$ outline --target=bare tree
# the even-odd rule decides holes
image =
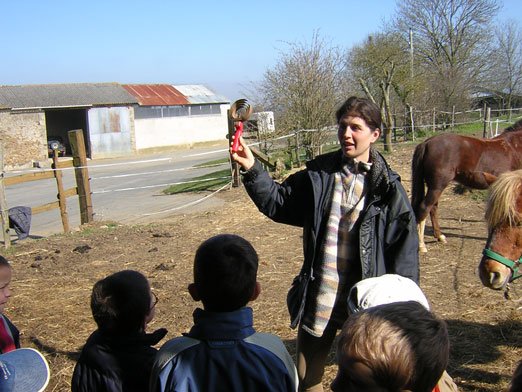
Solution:
[[[262,100],[262,105],[274,111],[278,131],[287,132],[312,129],[317,131],[304,133],[301,140],[307,150],[307,155],[311,158],[319,152],[319,147],[326,136],[327,131],[334,123],[334,113],[340,101],[340,78],[343,67],[343,60],[339,50],[330,46],[320,37],[318,33],[314,33],[311,43],[289,43],[287,52],[282,53],[278,62],[273,68],[266,71],[258,89],[258,93]]]
[[[422,67],[420,71],[430,83],[432,91],[432,103],[440,105],[442,109],[450,109],[454,106],[459,107],[466,106],[469,101],[470,92],[477,83],[478,79],[486,64],[488,58],[482,55],[488,51],[488,42],[491,37],[491,21],[499,10],[498,0],[402,0],[398,3],[398,14],[395,25],[405,36],[412,29],[415,39],[414,53],[419,59]]]
[[[516,21],[511,20],[495,30],[495,36],[496,40],[492,59],[494,59],[494,66],[491,71],[491,82],[490,86],[494,89],[506,95],[505,107],[511,108],[513,95],[522,92],[522,32]]]
[[[391,138],[394,127],[393,109],[394,93],[401,91],[403,95],[400,99],[406,100],[412,85],[409,69],[409,61],[407,53],[407,47],[399,35],[390,33],[380,33],[369,37],[363,44],[353,47],[347,54],[348,68],[352,78],[360,84],[361,88],[370,99],[380,106],[383,128],[384,147],[386,151],[392,152],[392,142]]]

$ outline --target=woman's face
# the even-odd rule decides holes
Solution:
[[[10,266],[2,265],[0,268],[0,312],[3,313],[5,307],[11,295],[10,284],[12,276],[12,270]]]
[[[364,119],[354,116],[343,116],[339,122],[338,131],[338,137],[344,156],[348,158],[357,159],[358,161],[369,162],[369,150],[371,145],[379,138],[380,132],[378,128],[372,131]]]

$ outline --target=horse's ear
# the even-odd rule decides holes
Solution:
[[[482,172],[482,174],[487,184],[490,185],[494,182],[496,181],[497,178],[498,177],[490,173],[486,172]]]

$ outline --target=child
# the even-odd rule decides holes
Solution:
[[[344,325],[340,335],[337,352],[339,368],[338,373],[331,387],[334,392],[341,392],[359,391],[376,392],[409,390],[415,392],[431,392],[436,386],[448,363],[449,353],[449,338],[445,323],[436,317],[421,304],[415,301],[407,301],[380,305],[363,310],[350,316]]]
[[[12,269],[9,261],[2,256],[0,256],[0,353],[5,353],[20,348],[19,332],[18,330],[7,317],[4,313],[4,309],[11,295],[10,284],[12,276]]]
[[[193,314],[194,326],[185,336],[172,339],[161,348],[155,361],[152,373],[150,391],[200,391],[204,392],[225,391],[231,392],[238,391],[296,391],[297,374],[292,359],[280,339],[273,335],[256,333],[253,327],[253,310],[246,306],[248,302],[256,299],[260,292],[260,286],[256,279],[258,264],[258,257],[256,251],[248,241],[236,235],[222,234],[211,238],[202,243],[196,252],[194,264],[194,282],[187,287],[194,301],[202,301],[204,309],[196,309]]]
[[[148,390],[148,382],[152,366],[157,350],[151,346],[158,343],[167,333],[167,329],[160,329],[150,334],[145,333],[146,325],[153,319],[157,298],[153,294],[146,278],[139,271],[125,270],[113,274],[95,283],[91,297],[91,308],[93,316],[98,328],[88,339],[82,351],[73,373],[71,388],[73,392],[115,391],[122,392],[143,392]]]
[[[348,301],[348,313],[350,314],[379,305],[405,301],[415,301],[421,304],[428,310],[430,310],[429,302],[418,285],[410,279],[394,274],[386,274],[379,277],[365,279],[354,285],[350,291]],[[444,371],[436,386],[435,392],[457,392],[458,388],[448,373]]]

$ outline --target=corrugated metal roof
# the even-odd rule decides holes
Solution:
[[[173,87],[182,93],[188,100],[192,104],[215,103],[230,103],[229,99],[221,95],[216,94],[205,86],[203,85],[174,85]]]
[[[74,84],[21,85],[13,86],[0,86],[0,106],[16,109],[33,108],[57,108],[85,106],[116,105],[120,105],[137,104],[139,102],[119,84],[115,83],[76,83]]]
[[[190,103],[184,95],[172,86],[167,84],[126,84],[122,86],[138,100],[140,105],[147,106],[165,106],[186,105]]]

